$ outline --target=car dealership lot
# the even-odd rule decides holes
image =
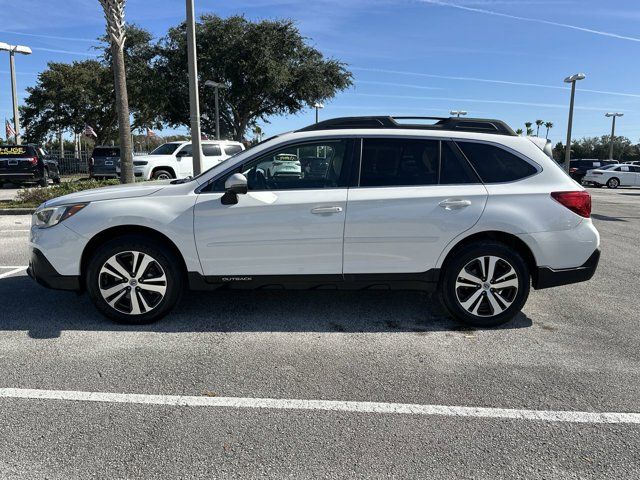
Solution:
[[[638,288],[640,221],[640,189],[590,190],[594,197],[593,218],[602,236],[602,260],[592,282],[533,292],[522,314],[501,329],[476,331],[451,321],[422,293],[300,291],[187,293],[174,314],[156,324],[140,327],[118,326],[98,315],[86,296],[42,289],[25,276],[29,216],[0,216],[0,398],[0,477],[42,478],[183,476],[304,478],[385,477],[460,477],[631,478],[640,475],[640,423],[597,423],[584,414],[583,423],[552,421],[553,414],[537,420],[495,417],[503,408],[523,417],[531,410],[625,413],[640,413],[640,292]],[[87,401],[85,392],[202,397],[204,406],[179,406],[150,397],[119,396],[117,401]],[[357,412],[331,404],[314,404],[306,411],[285,400],[329,400],[359,402]],[[465,415],[454,409],[434,416],[435,406],[488,407],[493,416]],[[409,413],[387,404],[416,404],[430,407],[421,413]],[[17,398],[28,393],[1,389],[36,389],[45,399]],[[230,396],[245,399],[245,406],[218,406]],[[258,398],[282,400],[271,408],[261,408]],[[361,402],[380,402],[387,406],[376,411]],[[53,391],[68,391],[67,399],[52,399]]]

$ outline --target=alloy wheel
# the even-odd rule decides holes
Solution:
[[[463,267],[456,278],[455,289],[456,297],[461,307],[474,316],[485,317],[491,317],[501,314],[515,301],[517,295],[519,282],[518,274],[511,264],[501,257],[495,256],[482,256],[473,259]]]
[[[138,315],[147,313],[155,309],[163,300],[167,291],[167,278],[164,270],[158,261],[149,254],[137,251],[124,251],[111,256],[101,267],[98,277],[98,285],[100,293],[106,303],[119,312],[130,315]]]

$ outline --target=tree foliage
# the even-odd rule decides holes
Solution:
[[[221,130],[240,141],[248,128],[272,115],[295,114],[310,104],[331,98],[339,91],[351,85],[351,75],[344,64],[334,59],[325,59],[322,53],[307,44],[293,22],[288,20],[266,20],[255,23],[237,15],[224,19],[211,15],[203,15],[197,25],[199,81],[201,86],[201,109],[203,113],[203,131],[213,133],[215,129],[214,90],[203,85],[207,79],[226,84],[227,88],[220,89],[221,109]],[[156,67],[163,91],[172,93],[162,96],[163,102],[159,110],[165,123],[174,126],[189,124],[188,86],[185,24],[169,30],[168,35],[160,42]]]
[[[571,159],[607,159],[609,154],[610,138],[609,134],[598,137],[586,137],[572,140],[571,150]],[[628,137],[616,136],[614,142],[613,156],[614,160],[625,161],[640,160],[640,144],[634,144]],[[564,161],[565,148],[563,144],[559,142],[554,148],[554,158],[560,161]]]

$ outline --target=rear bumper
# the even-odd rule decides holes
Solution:
[[[56,270],[38,248],[32,248],[29,266],[26,273],[39,284],[47,288],[62,290],[80,291],[81,287],[80,276],[68,276],[59,274]]]
[[[0,175],[0,181],[5,181],[9,182],[14,181],[34,181],[38,180],[42,178],[41,174],[37,172],[19,172],[15,173],[3,172]]]
[[[593,276],[599,262],[600,254],[600,250],[596,249],[584,264],[579,267],[559,269],[554,269],[547,267],[539,267],[535,273],[533,280],[533,287],[536,289],[541,289],[586,281],[590,280]]]

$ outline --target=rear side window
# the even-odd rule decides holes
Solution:
[[[92,155],[94,157],[118,157],[120,156],[119,149],[117,148],[107,148],[102,147],[98,148],[94,148]]]
[[[479,183],[479,179],[469,164],[455,146],[447,142],[436,140],[402,139],[364,139],[360,180],[360,187],[403,186],[424,186],[442,184],[460,184]]]
[[[228,145],[224,147],[225,153],[225,154],[230,156],[238,153],[242,151],[242,147],[238,145]]]
[[[537,169],[532,165],[515,155],[503,149],[493,145],[481,143],[465,142],[456,142],[459,147],[472,165],[484,183],[499,183],[516,181],[532,175],[536,173]]]
[[[203,154],[206,156],[221,156],[221,149],[219,145],[207,144],[203,144],[202,147]]]

